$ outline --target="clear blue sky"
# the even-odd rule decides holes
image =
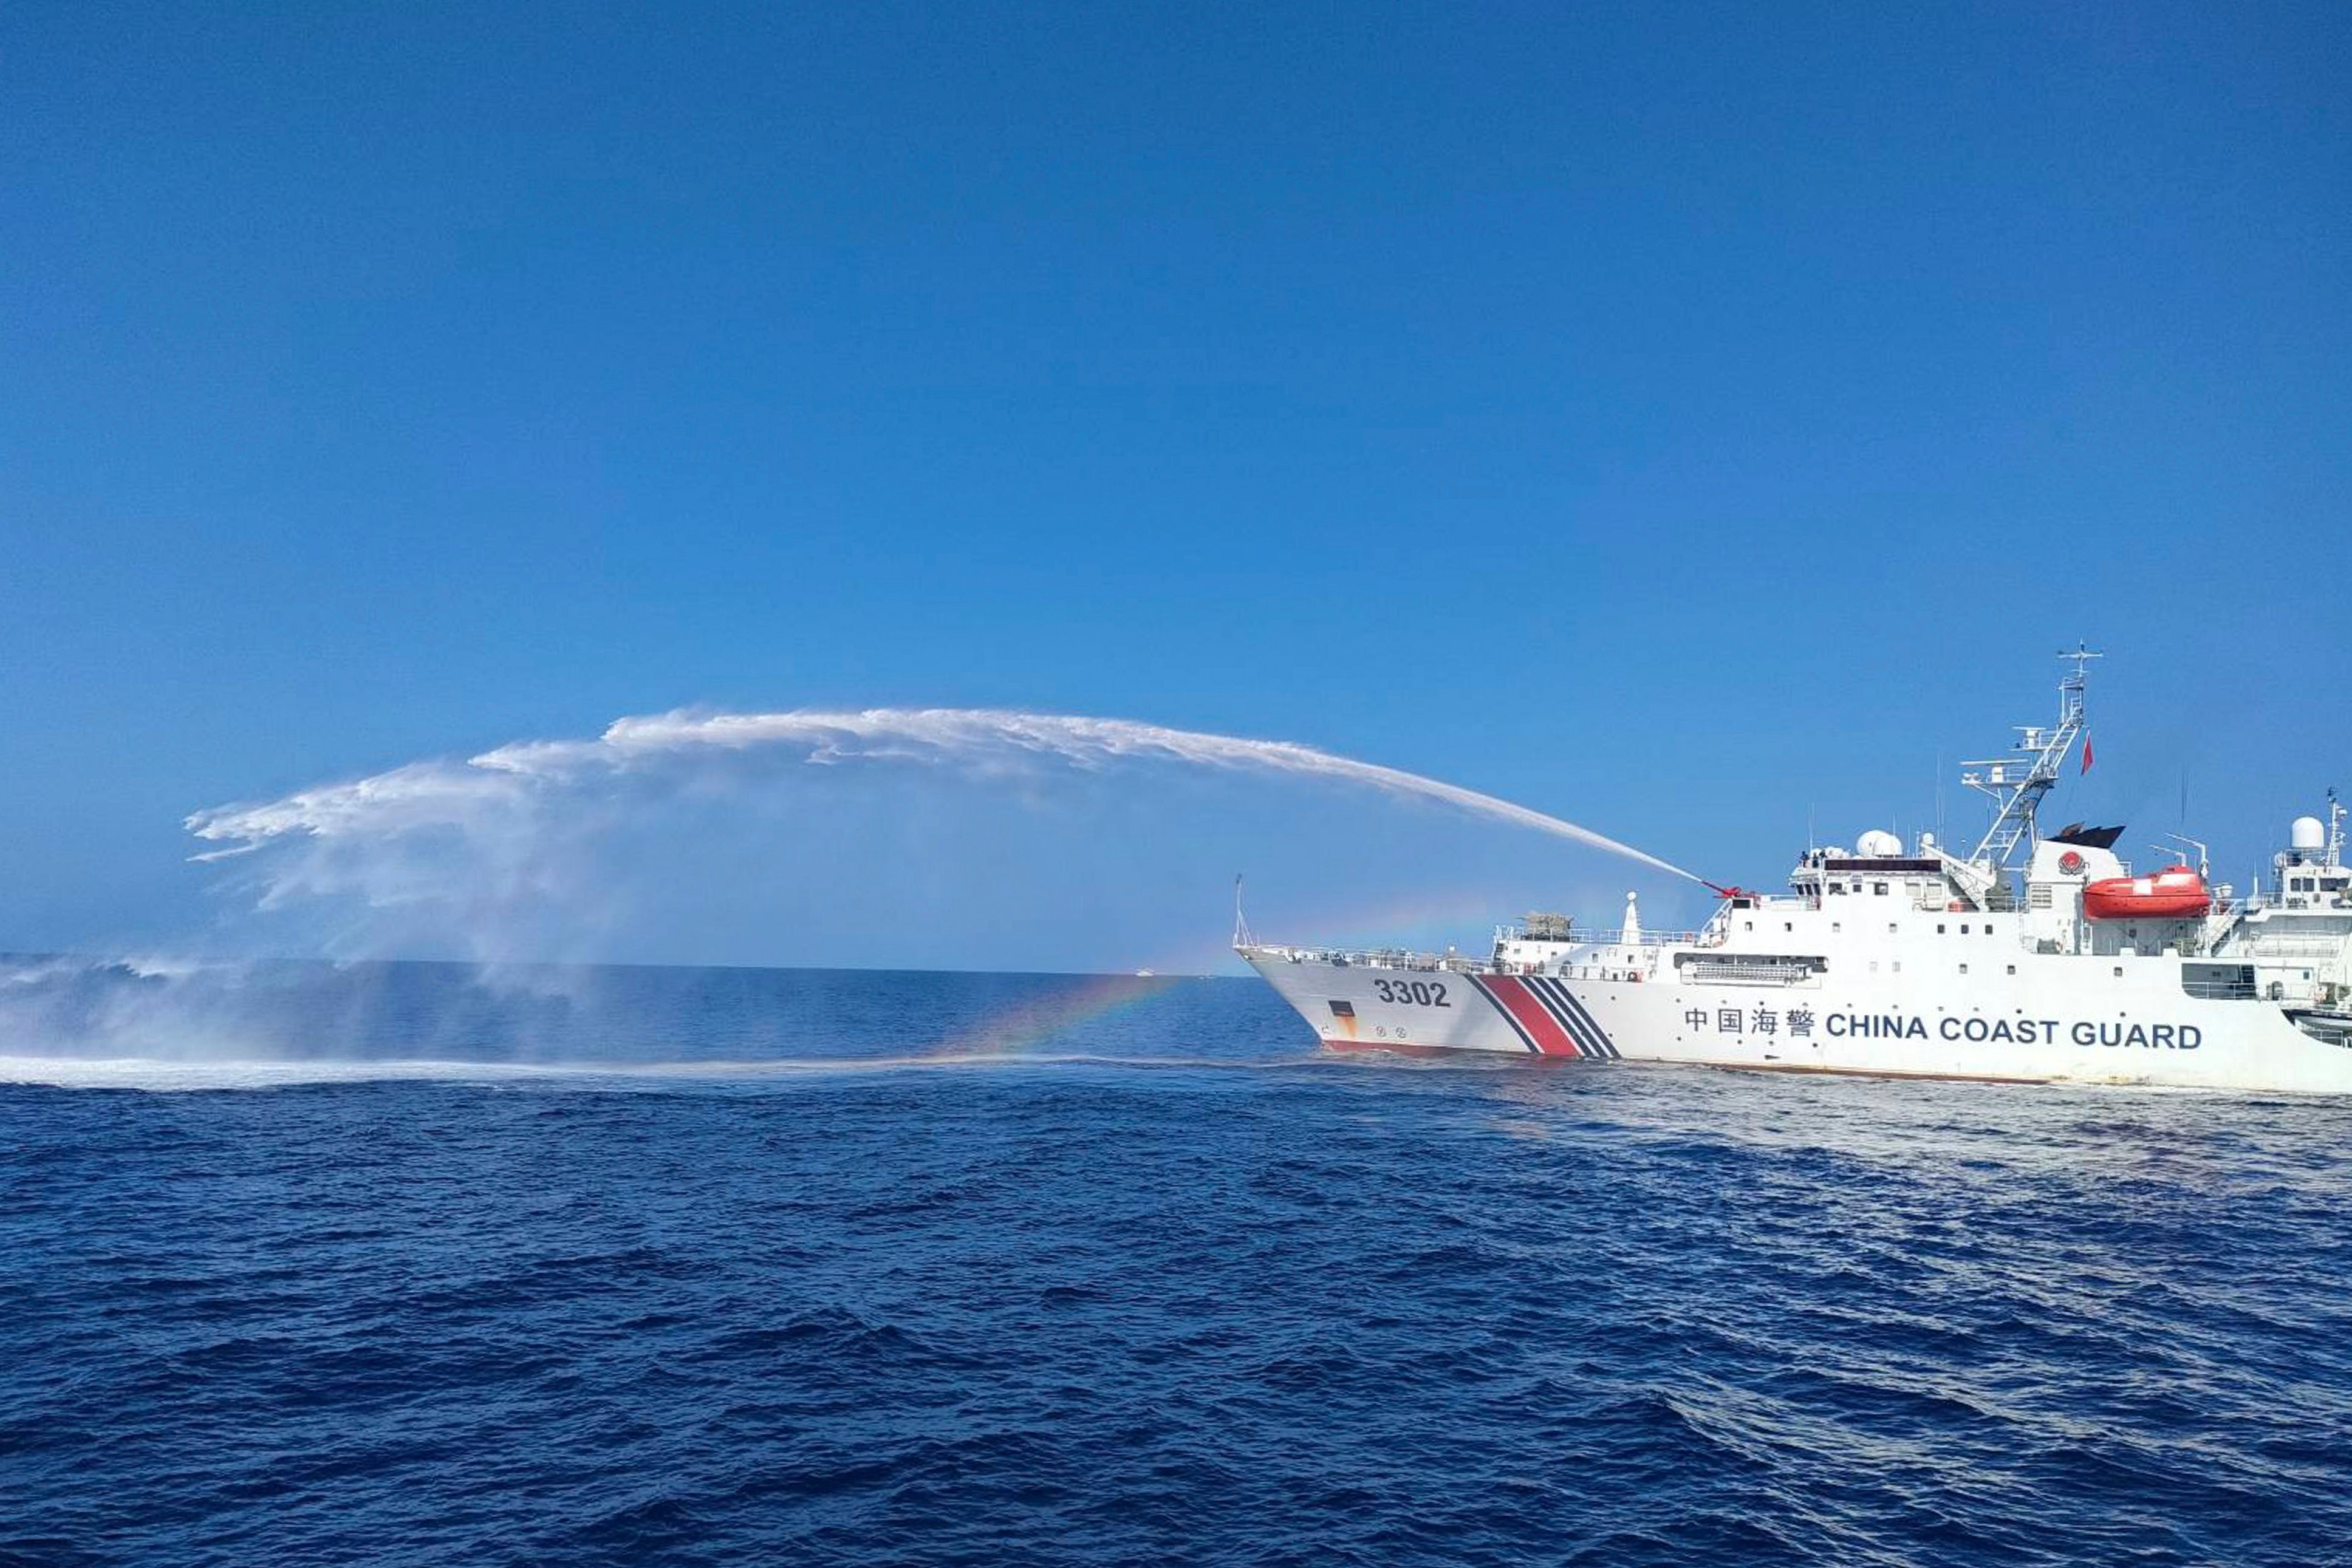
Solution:
[[[2352,10],[2338,5],[1681,6],[201,6],[23,2],[0,23],[0,947],[80,946],[187,930],[213,906],[178,823],[191,809],[677,706],[1011,705],[1309,741],[1552,809],[1725,878],[1776,881],[1815,810],[1829,838],[1929,811],[1933,765],[2046,713],[2060,644],[2105,646],[2086,813],[2175,819],[2185,769],[2195,819],[2241,868],[2331,781],[2352,787],[2344,552],[2352,492]],[[1402,882],[1422,875],[1409,825],[1387,850]]]

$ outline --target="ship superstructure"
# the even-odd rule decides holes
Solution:
[[[1972,850],[1958,854],[1926,831],[1910,842],[1874,829],[1849,847],[1811,848],[1796,862],[1785,894],[1717,887],[1722,902],[1698,931],[1645,931],[1632,894],[1615,929],[1582,930],[1563,915],[1538,915],[1497,929],[1491,951],[1479,956],[1262,945],[1237,934],[1236,948],[1332,1046],[1675,1061],[1747,1068],[2023,1081],[2116,1082],[2207,1087],[2352,1093],[2352,870],[2343,865],[2344,810],[2329,794],[2327,821],[2298,819],[2265,886],[2242,902],[2197,866],[2167,851],[2160,869],[2137,875],[2116,851],[2124,829],[2074,823],[2044,834],[2038,811],[2084,738],[2088,649],[2070,653],[2055,723],[2022,727],[2009,756],[1965,765],[1962,781],[1992,800],[1991,825]]]

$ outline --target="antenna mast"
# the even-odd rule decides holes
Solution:
[[[2058,654],[2074,666],[2060,682],[2061,711],[2056,726],[2021,726],[2016,750],[2026,755],[2024,760],[2011,758],[1963,763],[1962,782],[1999,802],[1995,819],[1969,859],[1993,871],[2008,866],[2020,844],[2032,838],[2037,807],[2058,780],[2063,763],[2084,728],[2087,662],[2104,655],[2079,643],[2076,650]]]
[[[1234,923],[1232,945],[1236,950],[1255,945],[1244,914],[1242,898],[1244,880],[1243,873],[1236,873],[1234,880]]]

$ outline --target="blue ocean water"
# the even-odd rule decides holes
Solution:
[[[1256,981],[721,970],[472,971],[433,966],[230,967],[164,974],[16,961],[0,984],[0,1563],[2318,1563],[2352,1561],[2352,1104],[2272,1098],[1764,1077],[1621,1064],[1427,1063],[1325,1056]]]

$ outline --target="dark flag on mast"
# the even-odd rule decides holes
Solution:
[[[2093,765],[2093,752],[2091,737],[2085,735],[2081,756],[2080,772],[2087,774]]]

